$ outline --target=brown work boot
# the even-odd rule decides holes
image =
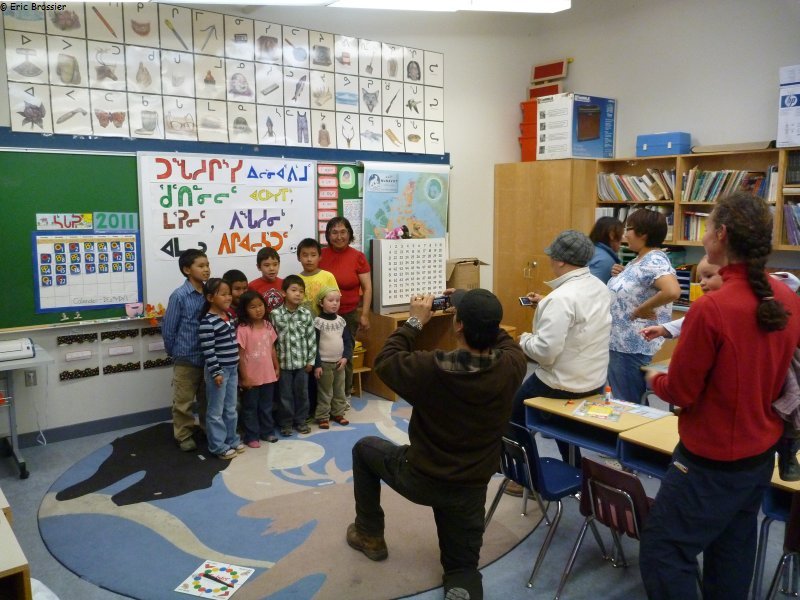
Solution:
[[[347,542],[351,547],[361,552],[371,560],[376,561],[380,561],[385,560],[388,556],[388,550],[383,536],[371,536],[359,533],[354,522],[348,526],[346,536]]]
[[[522,485],[512,481],[510,481],[507,485],[504,491],[505,494],[517,497],[522,497],[524,489]]]

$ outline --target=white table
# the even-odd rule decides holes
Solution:
[[[25,462],[19,450],[15,407],[16,401],[13,383],[13,372],[19,370],[35,369],[54,362],[53,358],[43,349],[39,345],[35,345],[35,357],[5,361],[0,361],[0,374],[6,381],[7,400],[5,404],[0,405],[0,409],[8,409],[10,440],[5,440],[9,448],[11,456],[15,461],[19,469],[21,479],[26,479],[29,475]],[[45,377],[39,377],[40,381],[47,385]]]

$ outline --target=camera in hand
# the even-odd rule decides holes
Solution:
[[[434,298],[432,302],[432,311],[445,310],[451,306],[450,296],[446,295],[442,295]]]

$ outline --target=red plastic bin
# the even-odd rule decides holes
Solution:
[[[535,123],[537,120],[537,102],[536,98],[531,100],[520,102],[520,105],[523,115],[522,121],[526,123]]]
[[[537,123],[533,122],[520,122],[521,137],[536,137],[537,133]]]
[[[519,140],[521,147],[521,161],[523,162],[536,161],[536,154],[537,144],[536,137],[520,137]]]

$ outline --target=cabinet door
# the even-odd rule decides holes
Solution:
[[[571,226],[572,160],[559,160],[495,165],[495,184],[493,288],[504,307],[504,323],[517,327],[517,332],[530,331],[533,313],[530,307],[521,307],[517,298],[529,292],[546,292],[549,288],[543,283],[554,277],[548,258],[543,251],[557,234]]]

